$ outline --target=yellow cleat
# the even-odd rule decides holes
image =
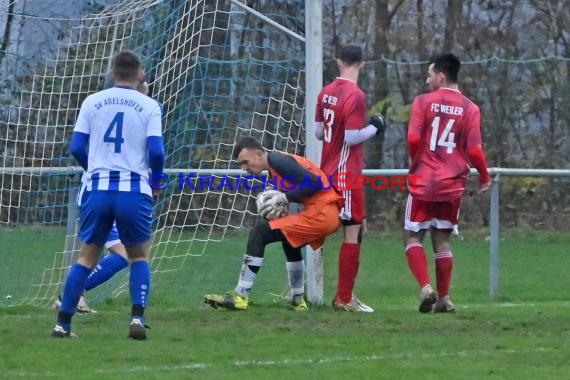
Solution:
[[[208,304],[214,308],[223,308],[231,310],[246,310],[249,304],[248,302],[248,298],[241,295],[234,291],[232,291],[223,295],[211,294],[205,295],[204,302]]]
[[[302,297],[299,298],[301,299],[292,299],[289,303],[289,305],[293,311],[308,311],[308,306],[304,298]]]

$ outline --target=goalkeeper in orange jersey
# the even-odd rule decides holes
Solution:
[[[215,308],[219,307],[237,310],[248,309],[250,292],[253,286],[264,259],[265,246],[270,243],[281,242],[287,260],[286,265],[290,289],[288,297],[289,305],[296,311],[308,310],[304,297],[304,264],[301,252],[302,246],[309,245],[316,250],[323,245],[326,236],[336,231],[340,226],[339,212],[344,203],[342,196],[333,188],[324,173],[314,163],[303,157],[278,151],[268,151],[253,137],[245,137],[236,144],[234,156],[241,168],[251,174],[259,175],[266,169],[269,173],[269,180],[282,191],[270,192],[264,200],[260,214],[249,234],[244,260],[237,284],[234,290],[223,295],[211,294],[205,296],[205,302]],[[303,204],[303,210],[297,213],[268,220],[262,215],[272,215],[275,207],[292,202]]]

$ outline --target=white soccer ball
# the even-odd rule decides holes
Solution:
[[[271,220],[285,216],[289,213],[288,206],[288,202],[282,202],[274,203],[270,204],[272,197],[277,193],[282,193],[278,190],[272,190],[266,190],[259,194],[256,201],[257,212],[266,219]],[[264,215],[261,215],[262,208],[264,211]],[[269,210],[266,208],[269,207]]]

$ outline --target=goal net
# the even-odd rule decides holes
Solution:
[[[237,1],[195,0],[125,0],[83,17],[56,19],[40,11],[34,21],[53,34],[55,43],[35,53],[43,58],[32,65],[22,57],[16,64],[25,65],[9,88],[3,88],[0,112],[0,235],[2,254],[0,304],[45,304],[60,292],[67,272],[78,252],[77,229],[77,211],[73,201],[82,172],[69,154],[68,146],[79,107],[86,96],[110,85],[107,75],[111,56],[121,49],[133,49],[142,57],[152,96],[163,104],[167,177],[164,191],[155,202],[155,231],[151,249],[153,273],[158,282],[192,281],[172,274],[185,267],[195,265],[196,274],[202,270],[192,259],[208,254],[209,244],[222,241],[252,222],[254,201],[253,181],[239,180],[239,169],[231,160],[234,143],[242,135],[253,135],[261,140],[265,147],[304,155],[304,42],[293,33],[285,33],[274,24],[279,24],[295,32],[302,30],[302,1],[262,1],[263,16],[248,12]],[[245,245],[231,244],[233,261],[228,266],[228,276],[235,280]],[[124,288],[127,276],[123,273],[97,293],[101,298]],[[15,20],[24,18],[15,1],[12,16]]]

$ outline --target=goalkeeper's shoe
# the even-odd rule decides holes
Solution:
[[[432,311],[433,307],[437,300],[437,295],[429,283],[421,289],[420,293],[420,297],[421,301],[419,307],[419,312],[424,313],[429,313]]]
[[[365,304],[361,301],[353,294],[350,303],[344,303],[336,299],[332,301],[333,309],[337,311],[341,311],[360,312],[370,313],[375,312],[373,308]]]
[[[57,324],[56,324],[53,329],[51,335],[52,337],[59,338],[77,338],[77,335],[73,333],[70,331],[66,331],[61,325]]]
[[[434,313],[443,313],[454,312],[455,310],[454,306],[451,300],[450,299],[449,295],[446,295],[445,297],[439,298],[435,304],[433,309]]]
[[[145,340],[147,339],[146,330],[147,326],[144,324],[144,320],[141,318],[133,317],[129,326],[129,333],[128,337],[133,339],[136,340]]]
[[[298,296],[295,296],[291,298],[291,299],[288,303],[292,310],[297,311],[308,311],[308,306],[302,294]]]
[[[89,306],[86,301],[84,296],[81,296],[78,303],[76,310],[79,313],[97,313],[97,311],[89,307]],[[62,295],[59,295],[54,301],[52,305],[53,310],[57,310],[61,309],[61,305]]]
[[[57,295],[59,296],[53,301],[52,305],[52,309],[57,310],[59,310],[61,307],[61,295]]]
[[[97,311],[93,309],[88,305],[84,296],[82,295],[79,300],[77,307],[77,312],[80,313],[97,313]]]
[[[205,295],[204,302],[208,304],[214,308],[224,308],[232,310],[247,310],[249,303],[248,298],[243,296],[235,291],[230,291],[223,295],[211,294]]]

